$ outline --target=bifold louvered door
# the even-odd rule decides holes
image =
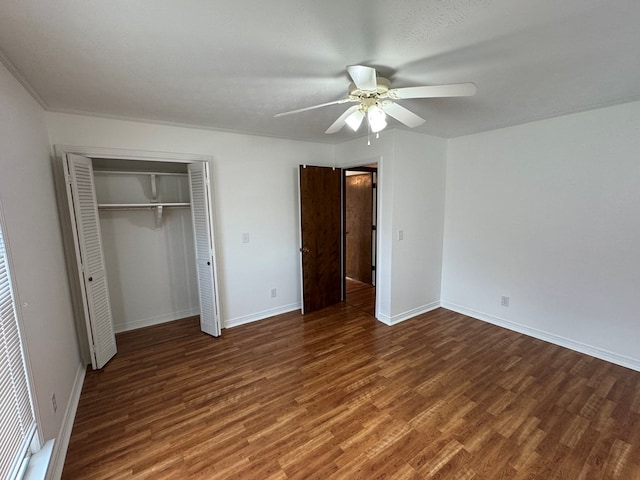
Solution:
[[[117,352],[110,303],[94,184],[92,163],[89,158],[67,153],[64,164],[67,194],[74,233],[79,277],[93,369],[101,369]]]
[[[196,162],[189,165],[189,174],[191,193],[191,208],[193,221],[197,272],[200,303],[200,322],[202,331],[213,336],[220,336],[221,330],[217,301],[215,278],[215,256],[212,232],[212,206],[208,165],[206,162]]]

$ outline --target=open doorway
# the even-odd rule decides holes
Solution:
[[[377,164],[370,164],[365,166],[353,167],[344,170],[344,265],[345,299],[346,303],[361,309],[372,315],[375,315],[376,241],[377,195]]]

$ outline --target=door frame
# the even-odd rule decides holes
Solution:
[[[376,266],[374,278],[376,291],[375,298],[375,310],[374,314],[375,318],[379,320],[380,303],[381,293],[379,290],[380,284],[380,277],[381,251],[380,247],[381,241],[381,214],[383,202],[383,198],[380,186],[382,181],[382,173],[383,155],[376,155],[376,156],[364,158],[357,160],[350,161],[339,166],[343,171],[344,177],[344,171],[361,167],[370,164],[377,164],[376,183],[376,235],[375,262]],[[346,295],[345,285],[344,246],[344,233],[343,236],[343,273],[342,277],[343,287],[343,291]]]
[[[342,168],[343,179],[342,184],[343,211],[342,216],[343,227],[342,225],[343,238],[342,253],[343,258],[342,262],[344,271],[343,278],[343,292],[346,299],[347,253],[347,176],[347,172],[357,172],[360,174],[370,174],[372,182],[372,192],[371,203],[376,206],[371,210],[376,213],[376,219],[377,217],[377,175],[378,171],[377,167],[357,166],[359,167]],[[376,250],[372,241],[370,252],[369,267],[372,271],[371,276],[371,284],[375,287],[376,280],[375,277],[375,261],[372,265],[373,258],[373,254]],[[372,237],[372,232],[377,230],[377,225],[373,225],[373,216],[371,219],[372,226],[376,227],[369,230],[369,236]]]
[[[76,331],[81,358],[86,363],[91,363],[91,354],[87,340],[88,333],[83,310],[83,291],[78,278],[72,272],[77,271],[75,244],[66,194],[66,184],[64,174],[64,164],[63,160],[67,154],[75,154],[94,159],[133,160],[139,161],[180,163],[209,162],[213,161],[213,156],[208,155],[175,153],[105,147],[98,147],[62,144],[58,144],[54,146],[54,155],[52,159],[57,201],[66,259],[67,269],[71,293]],[[214,248],[213,262],[214,266],[214,293],[217,307],[219,310],[219,302],[217,269],[218,261],[216,248]],[[215,224],[213,226],[213,243],[217,244]],[[212,199],[212,211],[217,203]],[[220,322],[222,328],[222,318]]]

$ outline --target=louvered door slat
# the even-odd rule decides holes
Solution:
[[[201,327],[202,331],[214,336],[220,336],[220,323],[216,301],[215,288],[213,244],[211,225],[211,202],[208,173],[208,165],[203,162],[198,162],[189,165],[189,174],[191,190],[191,205],[193,221],[197,271],[199,290]]]
[[[67,154],[67,165],[73,201],[73,210],[70,215],[76,219],[76,232],[83,270],[82,280],[86,300],[85,313],[88,318],[88,329],[89,343],[93,344],[92,361],[94,369],[102,368],[117,352],[109,296],[104,259],[91,160],[85,157],[72,154]]]

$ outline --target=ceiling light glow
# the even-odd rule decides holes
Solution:
[[[350,128],[354,131],[358,130],[364,118],[364,113],[360,110],[355,110],[345,121]]]
[[[379,132],[384,129],[387,125],[385,112],[378,106],[374,105],[369,108],[367,112],[367,116],[371,131],[375,133]]]

